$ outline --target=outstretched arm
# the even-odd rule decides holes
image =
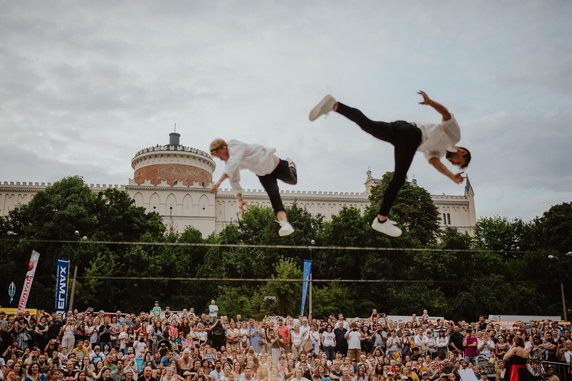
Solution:
[[[224,180],[225,180],[229,177],[227,174],[223,174],[219,180],[211,186],[210,191],[212,193],[216,193],[216,192]]]
[[[439,158],[434,157],[429,160],[429,163],[435,167],[439,172],[448,177],[454,182],[458,184],[463,182],[464,178],[463,175],[462,177],[463,172],[460,172],[456,174],[453,174],[439,159]]]
[[[248,204],[244,201],[243,196],[241,193],[237,193],[236,198],[237,198],[239,203],[239,207],[242,212],[245,212]]]
[[[211,186],[210,191],[212,193],[216,193],[218,189],[221,185],[223,181],[229,178],[229,177],[226,173],[221,176],[219,180]],[[237,198],[239,203],[239,207],[242,212],[246,211],[247,204],[244,200],[242,194],[243,193],[238,193],[237,192],[236,197]]]
[[[446,121],[451,119],[451,115],[447,109],[447,108],[429,98],[429,96],[423,91],[419,91],[418,94],[419,94],[423,97],[423,101],[418,103],[425,105],[428,105],[432,107],[438,112],[442,115],[442,121]]]

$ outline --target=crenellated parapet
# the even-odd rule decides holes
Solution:
[[[199,155],[212,160],[211,156],[206,152],[199,149],[194,148],[181,145],[174,145],[168,144],[170,145],[158,145],[142,149],[135,154],[135,157],[140,156],[144,154],[155,152],[170,151],[177,151],[188,152],[194,154]]]
[[[98,191],[102,191],[108,189],[114,189],[123,190],[125,189],[125,185],[111,184],[86,184],[91,190],[96,192]]]
[[[460,195],[448,195],[442,194],[444,195],[432,195],[431,197],[434,199],[441,199],[446,200],[444,199],[450,200],[459,199],[457,200],[462,200],[466,199],[466,196]]]
[[[12,188],[15,187],[19,186],[29,188],[45,188],[52,185],[52,183],[46,182],[30,182],[10,181],[4,181],[0,183],[0,186],[8,186]]]
[[[349,192],[315,191],[293,190],[280,190],[280,194],[288,195],[290,194],[294,195],[307,196],[336,196],[359,197],[365,197],[365,194],[360,192]],[[251,193],[256,194],[260,193],[265,194],[266,192],[262,189],[245,189],[242,195],[246,195]],[[236,192],[230,189],[225,188],[223,189],[219,189],[218,193],[236,194]]]
[[[53,185],[53,183],[49,182],[31,182],[9,181],[0,182],[0,190],[21,191],[36,191],[43,190]],[[121,190],[125,188],[125,185],[111,184],[85,184],[92,190],[119,189]]]

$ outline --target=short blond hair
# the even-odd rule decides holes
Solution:
[[[226,141],[222,139],[216,139],[212,141],[210,145],[210,153],[212,154],[219,149],[227,145]]]

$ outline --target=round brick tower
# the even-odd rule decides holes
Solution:
[[[163,180],[170,186],[178,184],[183,184],[187,186],[193,186],[197,182],[199,186],[208,187],[212,182],[212,174],[216,167],[215,163],[209,154],[195,148],[183,146],[179,142],[180,134],[173,131],[170,135],[170,141],[168,145],[159,145],[143,149],[136,153],[131,163],[134,173],[134,180],[136,184],[141,185],[148,179],[152,185],[160,185]]]

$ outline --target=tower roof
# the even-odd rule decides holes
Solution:
[[[475,194],[469,179],[469,177],[467,174],[466,178],[465,191],[465,195],[473,195]]]
[[[154,146],[145,148],[138,151],[134,156],[133,160],[139,156],[145,154],[152,152],[171,151],[178,151],[189,152],[198,155],[202,156],[212,161],[211,155],[206,152],[196,148],[192,147],[188,147],[180,144],[180,134],[176,132],[169,133],[170,139],[169,144],[163,145],[158,144]]]

